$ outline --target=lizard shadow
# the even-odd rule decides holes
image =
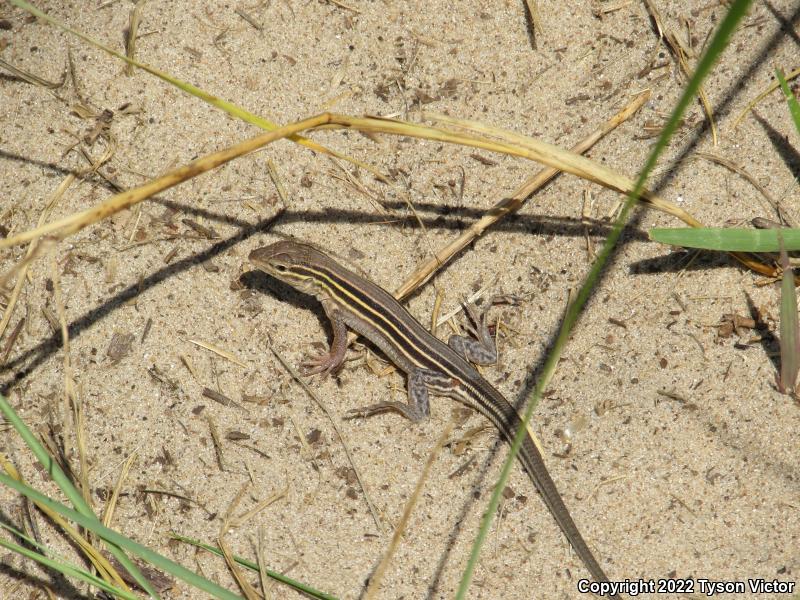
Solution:
[[[73,339],[113,313],[117,309],[144,292],[165,282],[176,275],[215,257],[257,234],[270,229],[281,212],[240,229],[235,234],[214,243],[204,250],[189,255],[154,271],[140,281],[129,285],[116,293],[112,297],[67,324],[69,338]],[[12,388],[30,375],[60,347],[61,339],[61,332],[54,332],[50,337],[4,363],[0,368],[0,375],[11,375],[0,384],[0,393],[7,395]]]

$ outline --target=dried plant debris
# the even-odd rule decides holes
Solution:
[[[717,332],[718,338],[729,338],[735,333],[741,337],[749,335],[750,331],[756,328],[756,321],[750,317],[746,317],[735,313],[727,313],[723,315],[717,328]]]
[[[746,316],[735,313],[724,313],[717,326],[717,340],[731,338],[734,333],[746,344],[756,343],[771,340],[775,329],[775,320],[764,308],[753,308],[753,314]]]
[[[125,333],[115,332],[112,337],[107,350],[106,354],[111,360],[111,364],[117,364],[126,356],[130,353],[133,341],[135,337],[132,333]]]
[[[0,67],[11,73],[14,76],[31,84],[53,89],[60,88],[66,80],[66,69],[64,72],[60,81],[56,82],[51,82],[25,70],[20,69],[1,59],[0,60]]]
[[[208,239],[215,239],[220,238],[218,234],[213,228],[202,225],[192,220],[187,218],[182,220],[182,223],[189,227],[201,236]]]
[[[213,400],[227,407],[233,406],[242,409],[244,408],[239,404],[220,392],[214,390],[204,386],[202,393],[203,396]]]

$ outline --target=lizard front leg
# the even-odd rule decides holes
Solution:
[[[333,338],[329,352],[324,354],[309,357],[304,360],[302,364],[305,375],[313,375],[319,373],[327,375],[340,367],[344,361],[347,345],[347,328],[345,323],[338,314],[338,310],[333,302],[327,299],[322,299],[322,305],[324,310],[331,323]]]

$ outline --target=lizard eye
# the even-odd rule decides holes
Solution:
[[[278,272],[283,273],[287,271],[287,267],[286,266],[282,264],[279,264],[275,267]]]

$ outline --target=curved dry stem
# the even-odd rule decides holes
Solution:
[[[559,173],[558,169],[550,167],[540,171],[526,181],[509,197],[503,198],[485,213],[483,217],[471,225],[457,238],[435,253],[433,257],[420,265],[394,293],[395,298],[402,299],[423,284],[439,269],[492,225],[506,216],[519,210],[529,196],[538,190]],[[650,91],[646,90],[638,95],[626,106],[571,149],[575,154],[581,154],[589,149],[599,140],[635,113],[650,97]],[[503,139],[505,130],[488,127],[481,123],[467,120],[458,120],[451,117],[429,112],[422,112],[422,118],[434,121],[445,121],[452,125],[460,126],[470,131],[493,136]]]
[[[115,195],[98,205],[48,224],[0,241],[0,249],[23,243],[58,231],[56,238],[62,240],[89,225],[102,220],[120,211],[128,208],[154,195],[239,157],[249,153],[276,140],[291,136],[299,131],[310,129],[328,121],[328,115],[322,114],[265,133],[220,151],[213,153],[172,171],[141,186]]]
[[[323,113],[260,135],[192,162],[134,189],[120,193],[89,209],[37,228],[0,241],[0,249],[32,240],[47,234],[57,232],[57,239],[63,239],[94,223],[187,180],[280,139],[305,131],[319,128],[332,129],[349,129],[419,138],[472,147],[533,160],[626,194],[632,191],[634,183],[631,179],[587,158],[545,142],[510,132],[503,132],[509,142],[496,141],[474,134],[469,134],[408,122],[370,117],[354,117],[331,113]],[[644,203],[678,218],[693,227],[701,227],[701,223],[684,210],[648,191],[644,191],[640,199]],[[746,258],[733,254],[736,258],[751,268],[763,273],[766,267]]]

